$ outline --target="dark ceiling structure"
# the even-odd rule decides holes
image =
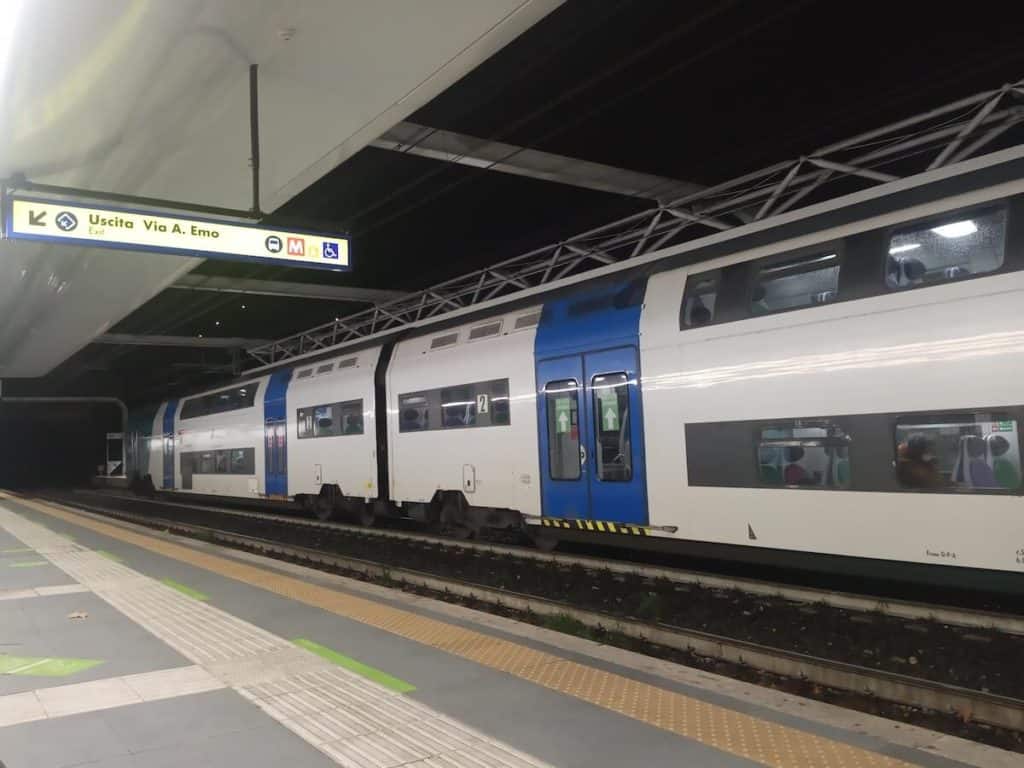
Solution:
[[[878,126],[1024,76],[1024,6],[979,2],[951,14],[930,3],[865,3],[841,7],[818,0],[766,3],[653,0],[571,0],[412,116],[408,123],[693,185],[711,185]],[[32,388],[34,394],[114,395],[135,403],[186,393],[232,376],[245,361],[244,346],[302,331],[402,292],[416,290],[655,205],[653,199],[449,162],[419,152],[367,147],[270,215],[270,222],[351,233],[354,270],[348,274],[210,261],[123,320],[104,338],[82,350]]]

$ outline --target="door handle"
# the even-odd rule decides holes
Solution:
[[[586,464],[587,459],[587,455],[585,447],[581,443],[580,448],[580,462],[581,466]]]

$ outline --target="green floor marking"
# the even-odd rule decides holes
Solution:
[[[96,553],[105,558],[114,562],[119,563],[123,563],[124,559],[117,555],[104,550],[96,550]]]
[[[364,664],[350,657],[341,654],[327,647],[304,638],[298,638],[291,640],[294,644],[305,649],[338,666],[345,668],[396,692],[401,693],[408,693],[416,690],[415,686],[405,681],[390,675],[382,671]]]
[[[18,675],[48,677],[59,677],[68,676],[91,668],[103,663],[102,660],[73,658],[11,656],[0,653],[0,675]]]
[[[196,600],[205,602],[209,600],[209,596],[201,592],[171,579],[167,578],[161,580],[163,584],[176,590]]]
[[[0,554],[4,555],[25,554],[34,552],[34,550],[28,547],[23,547],[19,548],[15,548],[7,549],[0,551]]]
[[[35,561],[21,561],[10,563],[9,562],[8,567],[13,568],[22,568],[42,566],[49,565],[49,561],[45,560],[37,560]]]

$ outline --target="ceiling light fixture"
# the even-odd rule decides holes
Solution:
[[[962,221],[954,222],[933,228],[931,231],[945,238],[960,238],[978,232],[977,227],[973,220],[964,220]]]
[[[893,246],[889,249],[889,254],[893,255],[917,249],[921,247],[921,243],[909,243],[905,244]]]

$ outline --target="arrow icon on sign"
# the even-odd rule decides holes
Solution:
[[[45,226],[45,221],[46,211],[40,211],[30,210],[29,215],[29,224],[33,226]]]
[[[568,415],[565,411],[561,411],[557,417],[559,428],[559,432],[568,432],[568,427],[569,419]]]

